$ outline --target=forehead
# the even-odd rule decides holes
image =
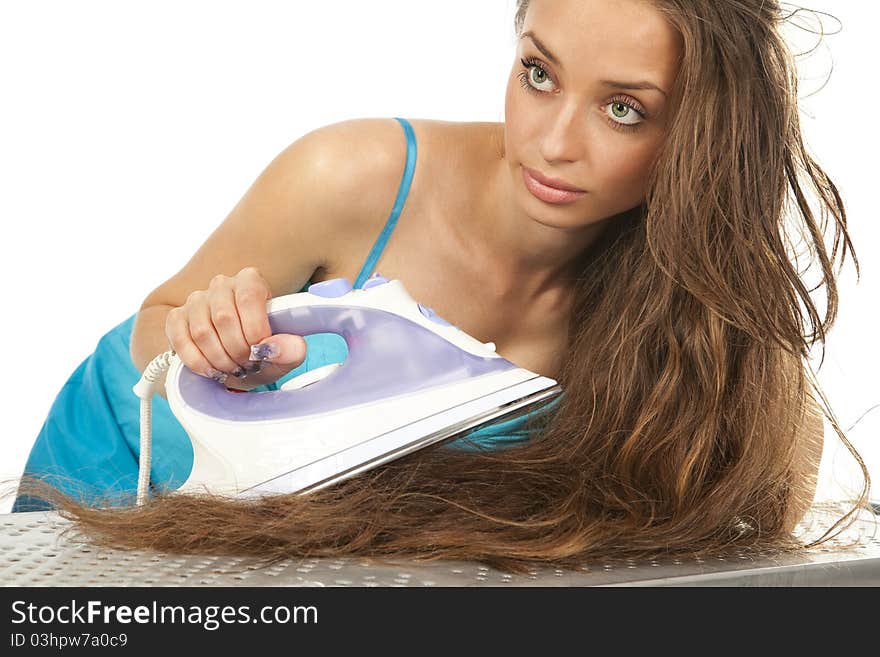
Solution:
[[[645,0],[531,0],[523,24],[523,32],[530,30],[560,59],[567,74],[576,75],[585,70],[599,77],[648,77],[665,88],[669,87],[675,75],[681,47],[679,34],[667,21],[661,12]],[[532,43],[528,37],[523,42]]]

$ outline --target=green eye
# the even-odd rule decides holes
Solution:
[[[624,118],[627,114],[630,108],[626,104],[619,102],[615,102],[611,104],[612,110],[617,117]]]
[[[523,58],[521,62],[527,70],[520,73],[520,77],[524,87],[527,87],[530,91],[541,92],[545,90],[535,89],[534,84],[540,85],[551,79],[549,75],[540,62],[536,60]]]
[[[640,124],[644,123],[644,114],[629,103],[621,99],[613,99],[608,105],[611,109],[611,115],[606,114],[613,127],[625,131],[638,129]],[[641,117],[638,121],[634,122],[617,120],[624,119],[628,116],[632,118],[635,116]]]

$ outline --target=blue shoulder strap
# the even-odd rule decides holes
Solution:
[[[364,264],[353,285],[354,289],[360,289],[372,272],[396,224],[405,202],[410,186],[416,162],[417,150],[414,132],[410,123],[405,118],[394,117],[403,127],[406,135],[407,143],[406,164],[403,176],[391,214],[370,252]]]

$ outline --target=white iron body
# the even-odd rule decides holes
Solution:
[[[194,451],[194,469],[179,491],[247,496],[312,491],[413,451],[446,440],[503,417],[516,415],[561,393],[556,381],[516,366],[494,352],[494,343],[481,343],[414,301],[400,282],[375,275],[360,289],[353,289],[345,278],[313,284],[308,291],[270,299],[267,309],[273,333],[309,334],[335,332],[345,337],[349,351],[346,361],[312,370],[287,381],[279,390],[241,394],[230,392],[221,384],[193,373],[174,355],[164,383],[170,408],[191,439]]]

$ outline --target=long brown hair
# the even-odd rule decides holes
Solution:
[[[49,501],[98,544],[167,551],[251,555],[273,562],[287,557],[358,556],[472,560],[519,573],[537,561],[572,568],[593,560],[719,554],[732,550],[797,550],[825,542],[866,504],[870,481],[865,465],[843,433],[819,390],[826,416],[861,467],[866,482],[854,507],[818,540],[806,545],[793,534],[786,518],[812,500],[813,489],[796,463],[805,446],[809,396],[803,360],[836,320],[838,297],[833,264],[842,237],[841,266],[849,247],[858,273],[858,262],[846,228],[846,214],[836,186],[806,151],[799,125],[796,64],[779,30],[784,17],[775,0],[658,0],[653,3],[682,35],[683,57],[672,94],[669,130],[651,173],[645,203],[609,220],[606,233],[585,253],[570,321],[568,358],[557,378],[566,392],[553,410],[529,421],[530,440],[502,450],[458,450],[443,446],[419,451],[322,490],[246,501],[174,492],[159,494],[147,505],[106,508],[81,505],[36,482],[23,482],[24,488]],[[788,208],[811,245],[828,296],[825,317],[820,316],[786,250]],[[519,0],[514,23],[520,34],[529,0]],[[824,242],[830,212],[834,231],[830,257]],[[823,224],[818,224],[806,191],[815,192]]]

